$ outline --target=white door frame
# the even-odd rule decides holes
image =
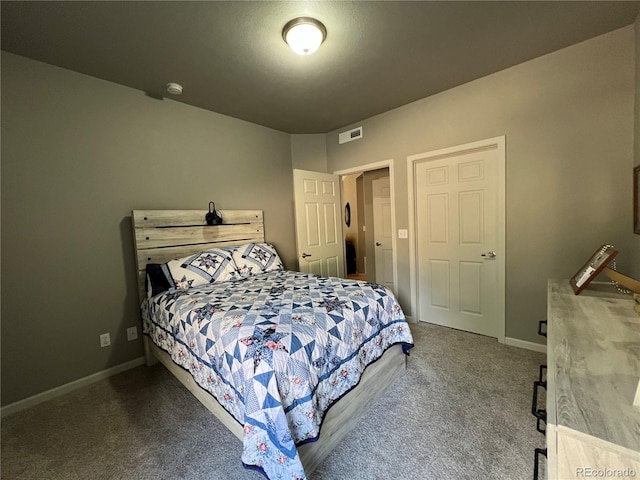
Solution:
[[[418,300],[417,286],[418,282],[416,226],[416,211],[415,172],[416,163],[420,161],[435,160],[443,156],[449,156],[453,154],[461,154],[471,150],[482,149],[495,146],[499,154],[498,171],[498,243],[497,250],[499,254],[496,260],[498,264],[498,275],[503,286],[501,290],[502,316],[501,321],[502,325],[498,338],[499,343],[505,343],[505,335],[506,285],[505,281],[506,275],[506,216],[505,212],[506,178],[505,172],[506,168],[506,142],[505,135],[465,144],[407,156],[408,191],[409,249],[410,286],[411,304],[412,310],[411,315],[416,321],[420,320],[418,316]]]
[[[342,170],[334,171],[333,174],[341,176],[362,172],[375,170],[388,167],[390,183],[391,207],[391,224],[393,234],[392,237],[392,244],[393,252],[392,256],[393,260],[393,282],[394,284],[393,293],[397,295],[397,288],[398,284],[397,275],[397,248],[395,213],[394,172],[393,164],[394,160],[390,159],[362,165]]]

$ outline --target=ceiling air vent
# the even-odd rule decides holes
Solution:
[[[339,134],[339,144],[341,144],[362,138],[363,134],[363,127],[361,126],[356,128]]]

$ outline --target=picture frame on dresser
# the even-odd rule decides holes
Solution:
[[[611,245],[605,244],[596,250],[585,263],[570,280],[570,283],[574,291],[575,295],[578,295],[582,290],[588,286],[590,282],[594,279],[606,268],[619,252]]]

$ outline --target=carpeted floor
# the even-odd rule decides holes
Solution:
[[[544,436],[535,430],[535,418],[530,414],[532,385],[545,358],[543,354],[498,344],[494,339],[427,324],[410,324],[416,345],[409,358],[407,373],[390,387],[385,397],[368,409],[357,426],[309,478],[313,480],[433,479],[438,480],[462,480],[467,479],[508,480],[531,479],[535,447],[544,447]],[[264,478],[260,473],[243,469],[240,459],[243,445],[159,364],[151,368],[139,367],[2,419],[1,432],[1,479],[186,479],[255,480]]]

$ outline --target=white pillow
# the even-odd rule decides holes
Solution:
[[[253,274],[258,274],[276,270],[283,270],[283,264],[275,248],[270,243],[255,243],[253,242],[248,244],[232,248],[232,257],[241,276],[247,277]]]
[[[232,280],[236,280],[240,278],[237,269],[230,252],[220,249],[211,249],[191,256],[180,259],[167,262],[168,267],[177,289],[185,289],[202,285],[222,282]]]

